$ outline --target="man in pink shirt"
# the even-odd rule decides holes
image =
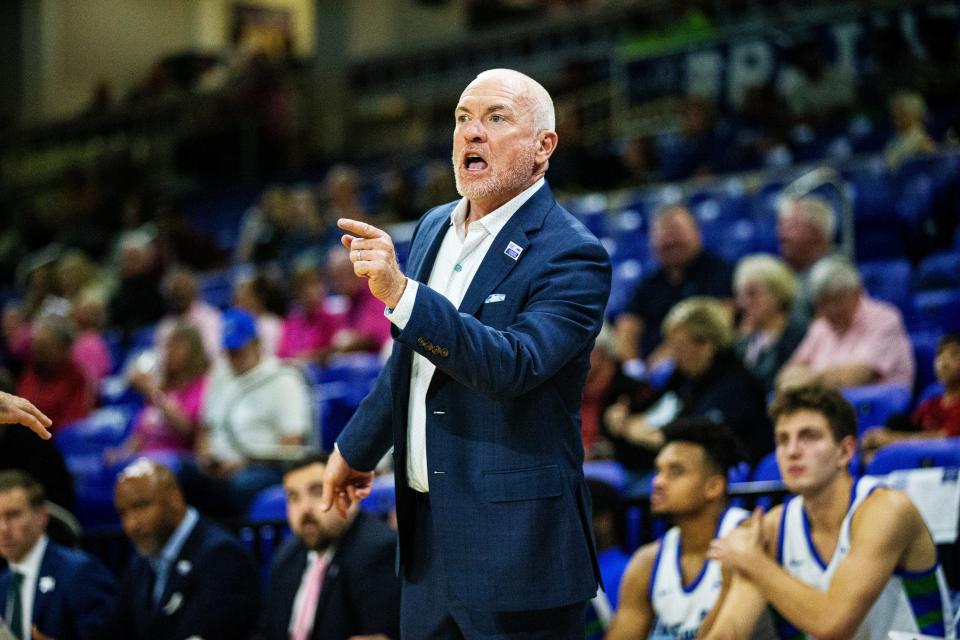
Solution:
[[[816,315],[803,340],[778,376],[778,386],[785,387],[808,384],[817,382],[837,387],[844,387],[883,383],[912,387],[914,372],[912,349],[899,311],[892,305],[870,298],[863,289],[859,273],[852,264],[840,257],[829,257],[819,262],[810,273],[811,294],[815,303]]]

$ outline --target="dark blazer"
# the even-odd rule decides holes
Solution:
[[[144,557],[137,555],[126,570],[121,585],[121,595],[107,637],[116,640],[183,640],[195,635],[208,640],[228,640],[250,637],[257,618],[259,599],[256,569],[246,551],[236,539],[201,516],[170,569],[168,580],[159,605],[155,609],[151,595],[153,582],[151,566]]]
[[[84,552],[49,542],[41,561],[34,598],[32,621],[38,628],[40,632],[57,640],[101,640],[103,628],[111,613],[116,595],[116,585],[114,579],[100,562]],[[10,569],[4,569],[0,576],[0,612],[5,611],[7,593],[10,581]]]
[[[400,582],[394,571],[397,538],[393,530],[373,516],[361,511],[340,540],[324,577],[311,640],[345,640],[355,635],[369,635],[381,633],[393,638],[399,638]],[[307,549],[293,536],[279,549],[271,570],[270,583],[266,596],[260,637],[264,640],[287,640],[293,604],[307,561]]]
[[[514,214],[493,241],[458,309],[426,284],[456,203],[439,206],[423,216],[412,237],[407,275],[421,282],[411,317],[402,332],[395,327],[392,355],[372,390],[338,438],[339,451],[354,469],[372,469],[392,444],[395,453],[401,566],[416,543],[412,536],[413,512],[406,479],[408,398],[413,353],[424,356],[437,366],[426,397],[428,469],[435,536],[452,593],[469,608],[482,611],[512,611],[551,608],[582,602],[595,595],[599,577],[590,525],[590,498],[582,473],[583,454],[579,410],[590,355],[610,290],[610,259],[598,240],[556,202],[545,184]]]

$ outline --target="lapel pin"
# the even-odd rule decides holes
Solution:
[[[54,577],[50,576],[42,576],[38,582],[38,588],[41,593],[48,593],[54,590],[56,585],[56,581]]]
[[[519,259],[520,256],[524,249],[512,241],[510,241],[504,251],[504,253],[515,261]]]
[[[174,592],[171,596],[167,603],[163,606],[163,612],[167,615],[171,615],[179,609],[183,601],[183,595],[179,592]]]

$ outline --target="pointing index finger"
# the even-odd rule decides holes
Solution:
[[[363,238],[379,238],[387,235],[384,231],[368,223],[356,220],[345,218],[340,218],[337,223],[340,228],[357,236]]]

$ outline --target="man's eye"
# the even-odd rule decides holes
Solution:
[[[490,121],[493,122],[502,122],[504,118],[500,115],[495,114],[490,116]]]

